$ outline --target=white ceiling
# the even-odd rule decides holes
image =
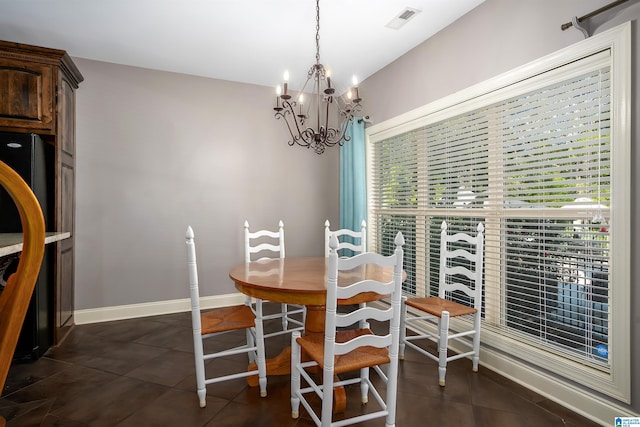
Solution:
[[[285,69],[290,71],[292,88],[299,88],[309,68],[315,61],[315,1],[309,0],[0,0],[0,39],[66,50],[72,57],[76,57],[268,86],[274,86],[280,82]],[[347,86],[354,74],[361,81],[393,61],[483,2],[485,0],[322,0],[320,4],[320,48],[321,62],[332,70],[333,80],[342,86]],[[408,6],[420,11],[399,30],[391,29],[385,26]]]

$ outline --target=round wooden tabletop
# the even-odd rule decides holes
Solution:
[[[261,260],[238,265],[230,270],[229,275],[240,292],[250,296],[274,302],[310,305],[325,305],[326,301],[327,263],[328,259],[324,257],[295,257],[288,258]],[[392,280],[393,270],[389,268],[384,268],[374,265],[365,265],[352,270],[339,272],[338,285],[343,286],[351,284],[364,279],[370,279],[387,282]],[[378,300],[382,297],[376,293],[360,294],[355,298],[338,302],[344,305]]]

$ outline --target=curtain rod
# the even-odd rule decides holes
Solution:
[[[584,20],[588,19],[601,13],[612,8],[628,1],[629,0],[618,0],[602,7],[596,10],[577,19],[578,23],[582,22]],[[569,22],[561,25],[561,30],[565,30],[573,26],[573,22]]]

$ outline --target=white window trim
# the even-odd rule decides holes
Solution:
[[[610,319],[611,329],[616,332],[609,335],[611,370],[610,374],[594,371],[580,377],[584,390],[547,372],[558,372],[557,360],[547,352],[538,354],[548,359],[549,371],[544,372],[526,363],[533,349],[527,352],[514,352],[514,358],[501,349],[514,347],[502,337],[484,329],[481,363],[591,418],[609,422],[615,416],[624,413],[623,409],[599,397],[602,392],[621,402],[630,403],[630,273],[631,265],[629,228],[631,223],[630,206],[631,111],[631,22],[621,25],[491,79],[371,127],[366,132],[368,145],[381,140],[407,132],[451,115],[450,110],[455,107],[457,114],[477,108],[480,101],[486,106],[488,97],[506,87],[541,74],[547,71],[608,49],[611,53],[612,93],[611,127],[612,159],[612,196],[617,202],[616,207],[611,210],[611,234],[615,256],[611,256],[611,282],[616,284],[611,289],[611,302],[614,309]],[[367,162],[368,180],[371,180],[372,160],[368,155]],[[566,361],[563,360],[563,369],[567,369]],[[584,367],[576,366],[586,373]],[[370,243],[376,239],[369,238]],[[369,145],[367,153],[371,152]]]

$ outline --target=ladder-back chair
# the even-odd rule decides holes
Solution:
[[[285,258],[285,249],[284,228],[283,221],[279,221],[277,232],[264,229],[251,232],[249,228],[249,223],[245,220],[244,226],[245,262],[258,261],[266,259]],[[265,334],[265,338],[267,338],[303,329],[306,310],[305,306],[291,304],[281,303],[280,312],[263,316],[263,320],[268,320],[280,318],[282,325],[282,330]],[[262,304],[262,300],[258,299],[252,300],[251,296],[246,299],[256,307]]]
[[[482,223],[478,223],[476,236],[463,233],[448,234],[447,224],[444,220],[441,225],[440,267],[438,297],[420,298],[403,298],[402,323],[400,346],[400,359],[404,358],[405,346],[409,346],[424,355],[438,362],[439,378],[439,386],[445,386],[446,364],[450,361],[470,356],[472,360],[472,367],[474,372],[478,371],[483,285],[483,263],[484,227]],[[427,339],[438,342],[438,352],[434,354],[413,342]],[[449,354],[449,344],[453,340],[465,351]],[[456,323],[456,331],[450,331],[450,319],[455,317],[465,320]],[[406,328],[416,331],[417,335],[406,335]],[[434,322],[436,326],[428,327],[427,322]],[[471,342],[465,337],[471,337]]]
[[[264,398],[267,394],[266,364],[261,306],[258,306],[256,313],[246,304],[201,311],[194,234],[192,229],[189,225],[186,234],[187,262],[191,304],[197,396],[201,407],[206,407],[206,385],[234,379],[258,375],[259,381],[260,396]],[[207,377],[205,361],[209,360],[244,353],[248,354],[249,363],[256,363],[257,368],[253,370],[246,370],[236,373]],[[220,351],[205,353],[204,341],[221,335],[237,331],[244,329],[246,334],[246,344],[241,346]]]
[[[366,221],[362,219],[360,231],[356,231],[344,228],[341,229],[331,230],[328,218],[325,222],[325,257],[328,257],[330,252],[330,241],[331,235],[335,235],[338,241],[337,253],[341,257],[348,257],[366,252]],[[358,307],[362,308],[366,307],[366,303],[360,303]]]
[[[391,256],[385,256],[369,252],[349,258],[339,258],[337,252],[338,243],[335,235],[331,237],[327,274],[327,288],[325,330],[324,334],[308,334],[303,336],[297,331],[292,334],[291,387],[292,418],[298,418],[300,402],[318,426],[327,427],[332,425],[334,387],[360,383],[360,396],[363,404],[368,403],[369,391],[375,397],[378,407],[365,409],[362,414],[339,421],[337,425],[349,425],[384,416],[387,426],[395,425],[398,366],[398,356],[403,266],[403,252],[404,238],[399,232],[395,239],[396,248]],[[368,267],[372,265],[393,269],[392,280],[386,283],[370,279],[361,280],[349,285],[338,286],[339,272]],[[371,305],[345,314],[337,313],[338,300],[351,298],[366,292],[382,295],[391,295],[391,307],[378,308]],[[386,386],[386,396],[384,400],[368,376],[370,367],[374,369]],[[308,394],[321,398],[322,404],[320,415],[315,412]],[[359,377],[334,380],[335,376],[359,370]],[[380,327],[375,329],[383,333],[377,333],[369,329],[368,319],[380,322]],[[319,367],[322,371],[322,384],[316,381],[314,372]],[[366,328],[348,329],[364,321]],[[379,365],[388,365],[386,375]],[[307,384],[301,388],[301,378]]]

